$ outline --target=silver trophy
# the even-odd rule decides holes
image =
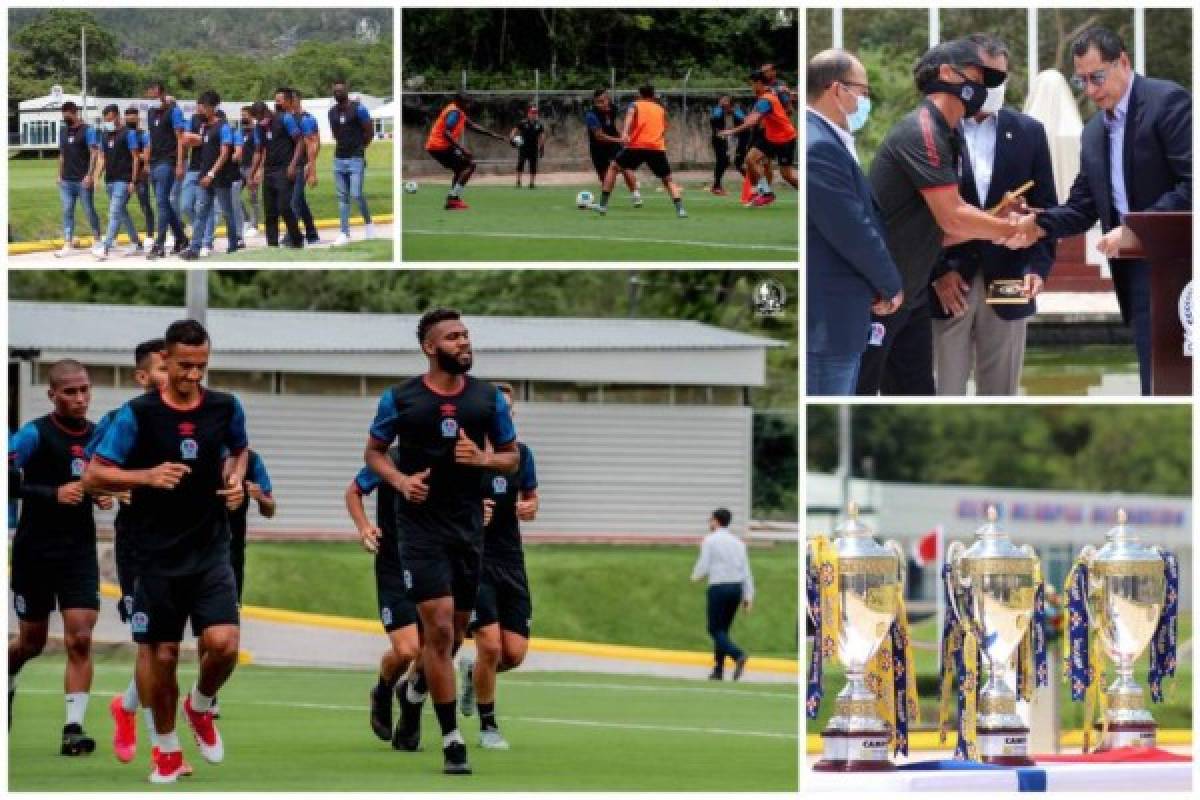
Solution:
[[[957,541],[950,544],[946,556],[949,565],[952,611],[961,624],[975,636],[987,673],[987,680],[980,689],[977,707],[976,731],[980,758],[983,762],[1011,766],[1026,766],[1034,763],[1029,757],[1029,728],[1016,711],[1014,656],[1029,627],[1034,609],[1036,552],[1028,545],[1017,547],[997,525],[995,507],[988,507],[988,522],[977,530],[975,542],[969,548]]]
[[[876,713],[877,695],[866,686],[865,670],[887,635],[896,616],[902,595],[905,559],[902,547],[892,539],[882,546],[874,538],[873,531],[859,521],[857,507],[850,503],[845,521],[834,532],[837,538],[832,543],[838,555],[839,579],[838,586],[840,635],[836,644],[838,660],[844,667],[847,683],[836,699],[835,713],[822,733],[824,756],[813,768],[819,771],[887,771],[895,768],[887,754],[892,731]],[[881,691],[892,691],[888,685]]]
[[[1143,545],[1126,524],[1126,513],[1122,508],[1117,515],[1117,525],[1106,534],[1106,544],[1098,550],[1089,545],[1082,549],[1080,557],[1087,565],[1089,578],[1087,594],[1088,610],[1091,624],[1097,627],[1100,642],[1116,670],[1116,680],[1105,690],[1108,705],[1105,715],[1107,730],[1098,749],[1102,751],[1126,746],[1155,747],[1157,723],[1145,706],[1143,690],[1134,679],[1134,663],[1149,646],[1164,607],[1166,584],[1165,566],[1159,548]]]

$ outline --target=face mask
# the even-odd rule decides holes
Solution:
[[[335,99],[339,104],[345,104],[348,100],[348,93],[335,93],[334,95]]]
[[[274,109],[276,113],[285,113],[286,109],[281,104],[275,103]]]
[[[847,115],[847,125],[850,133],[855,133],[864,127],[868,119],[871,109],[871,101],[868,96],[856,96],[857,102],[855,110]]]
[[[126,127],[130,129],[136,129],[138,124],[136,121],[126,121]]]
[[[930,83],[926,89],[926,94],[940,92],[953,95],[963,103],[966,117],[974,116],[982,107],[987,97],[986,87],[983,83],[970,80],[963,73],[956,71],[960,76],[964,77],[964,82],[956,84],[944,82],[940,80]]]
[[[987,95],[986,100],[982,106],[981,111],[987,113],[996,113],[1003,107],[1004,103],[1006,87],[1006,82],[997,87],[987,89]]]
[[[103,124],[103,130],[110,133],[116,131],[116,122],[106,121]]]

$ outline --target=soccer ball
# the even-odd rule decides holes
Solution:
[[[417,192],[418,186],[415,181],[407,181],[404,185],[404,189],[406,193],[412,194]]]
[[[517,135],[512,138],[511,143],[512,147],[521,147],[523,144],[523,136]]]
[[[588,209],[593,205],[594,197],[592,193],[588,191],[580,191],[576,197],[576,206],[580,209]]]

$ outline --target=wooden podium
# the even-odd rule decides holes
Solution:
[[[1192,359],[1184,354],[1184,330],[1179,308],[1181,294],[1192,278],[1192,214],[1188,212],[1130,212],[1123,217],[1124,224],[1136,237],[1136,242],[1122,243],[1119,258],[1142,258],[1148,262],[1151,282],[1151,386],[1153,395],[1192,395]]]

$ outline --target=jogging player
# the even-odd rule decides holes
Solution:
[[[516,185],[519,189],[522,185],[522,177],[526,163],[529,167],[530,175],[529,189],[535,189],[538,158],[544,156],[545,136],[545,129],[539,118],[539,111],[537,105],[530,105],[526,113],[526,117],[517,123],[510,132],[509,140],[517,150]]]
[[[21,512],[12,546],[11,586],[18,625],[16,638],[9,641],[8,655],[10,728],[17,676],[23,666],[41,653],[47,641],[49,614],[56,609],[62,614],[67,664],[65,676],[66,723],[62,732],[61,755],[74,756],[94,752],[96,742],[82,730],[93,677],[91,641],[99,607],[98,572],[93,503],[109,509],[113,499],[86,490],[79,480],[85,469],[85,450],[95,428],[86,417],[90,401],[90,381],[85,367],[77,361],[66,359],[53,363],[48,369],[48,395],[54,411],[22,426],[9,440],[9,497],[21,498]]]
[[[475,643],[475,659],[465,652],[459,657],[460,673],[463,677],[462,712],[468,716],[478,707],[481,731],[480,745],[486,749],[508,750],[509,745],[500,732],[495,715],[496,673],[514,669],[522,663],[526,655],[531,631],[532,605],[520,533],[520,522],[535,520],[539,505],[536,470],[532,451],[523,443],[519,443],[519,470],[513,475],[495,474],[486,476],[485,492],[494,503],[491,518],[485,529],[482,574],[474,612],[468,625]],[[516,409],[511,385],[502,383],[497,386],[509,402],[514,417]]]
[[[160,101],[160,105],[150,108],[147,113],[147,120],[150,143],[149,165],[156,201],[158,227],[154,245],[148,253],[148,258],[164,257],[166,236],[169,227],[174,239],[172,254],[180,253],[188,244],[177,209],[172,206],[174,185],[183,178],[184,157],[183,142],[180,134],[185,128],[183,116],[177,104],[166,94],[164,86],[160,81],[154,81],[147,87],[146,96],[151,99]]]
[[[110,103],[103,109],[104,125],[100,138],[101,153],[96,166],[97,172],[103,171],[109,203],[107,231],[102,241],[96,241],[91,254],[99,260],[105,260],[110,254],[121,225],[125,226],[130,242],[126,255],[142,255],[144,251],[138,231],[128,210],[128,204],[142,165],[141,146],[136,130],[128,128],[121,118],[119,106]]]
[[[475,170],[476,165],[472,154],[462,143],[464,129],[477,132],[504,143],[504,138],[479,126],[468,118],[467,113],[470,103],[469,97],[463,92],[458,92],[440,112],[431,129],[425,144],[426,152],[441,165],[452,172],[452,182],[444,208],[448,210],[465,210],[470,207],[462,200],[462,193]]]
[[[783,103],[775,92],[770,89],[766,78],[761,71],[754,71],[749,79],[756,98],[752,111],[741,125],[722,131],[721,136],[734,136],[761,125],[761,135],[748,152],[746,160],[746,168],[749,178],[756,183],[756,194],[750,204],[757,207],[768,205],[776,199],[765,172],[767,160],[775,160],[782,176],[793,188],[798,189],[798,179],[795,167],[797,144],[797,133]]]
[[[671,179],[671,168],[667,158],[665,137],[668,126],[667,113],[664,107],[656,101],[654,86],[646,85],[639,88],[639,98],[629,105],[625,120],[622,138],[622,148],[615,157],[604,179],[600,203],[592,207],[602,215],[607,214],[607,204],[616,180],[617,173],[622,169],[635,170],[644,163],[648,165],[655,176],[659,178],[672,200],[678,217],[686,219],[687,215],[682,203],[681,188]]]
[[[483,532],[481,493],[482,470],[509,474],[518,467],[519,451],[506,397],[491,384],[466,375],[473,361],[469,334],[457,310],[435,309],[421,316],[416,335],[429,364],[427,372],[388,389],[381,397],[364,454],[367,466],[395,489],[397,531],[409,598],[416,604],[424,638],[421,653],[422,669],[441,729],[445,773],[469,774],[465,743],[456,723],[453,648],[465,630],[478,590]],[[414,697],[405,692],[401,700],[402,724],[395,738],[403,749],[418,749],[421,693]],[[393,441],[398,441],[399,454],[395,465],[386,454]]]
[[[610,165],[621,148],[621,135],[616,124],[617,112],[606,89],[600,88],[593,91],[593,107],[585,116],[585,122],[588,132],[589,153],[599,180],[603,183]],[[634,170],[622,169],[622,175],[630,192],[634,207],[641,207],[642,200]]]
[[[183,771],[183,757],[175,727],[179,691],[176,676],[180,642],[188,619],[203,649],[197,681],[183,703],[184,715],[205,760],[220,764],[225,752],[211,712],[213,698],[235,669],[240,638],[235,578],[230,564],[228,511],[242,505],[248,451],[244,411],[235,396],[207,388],[202,384],[210,356],[209,335],[196,320],[181,320],[169,325],[164,338],[167,380],[161,393],[147,393],[128,402],[119,410],[83,477],[85,490],[132,491],[133,529],[140,570],[134,592],[132,631],[138,646],[138,691],[153,707],[159,751],[150,780],[154,783],[174,783]]]
[[[101,239],[100,221],[94,205],[94,181],[95,165],[99,151],[99,143],[95,129],[84,122],[78,106],[72,101],[66,101],[61,107],[63,122],[59,135],[58,175],[57,180],[62,210],[64,245],[55,255],[59,257],[72,256],[74,247],[75,215],[76,200],[82,201],[83,209],[94,236],[94,243]]]
[[[340,232],[333,244],[338,247],[350,242],[350,214],[352,203],[358,204],[365,227],[364,239],[376,237],[365,194],[364,184],[366,163],[365,154],[374,138],[374,125],[367,109],[362,103],[350,99],[347,82],[339,79],[332,85],[335,102],[328,112],[328,118],[335,142],[333,176],[339,211]]]
[[[280,89],[276,94],[275,106],[273,112],[260,100],[251,105],[251,113],[256,122],[253,139],[255,148],[252,172],[252,185],[262,187],[265,234],[268,247],[279,247],[279,217],[283,218],[287,235],[285,247],[298,248],[303,246],[303,240],[291,202],[293,181],[296,175],[303,144],[299,127],[288,111]]]

